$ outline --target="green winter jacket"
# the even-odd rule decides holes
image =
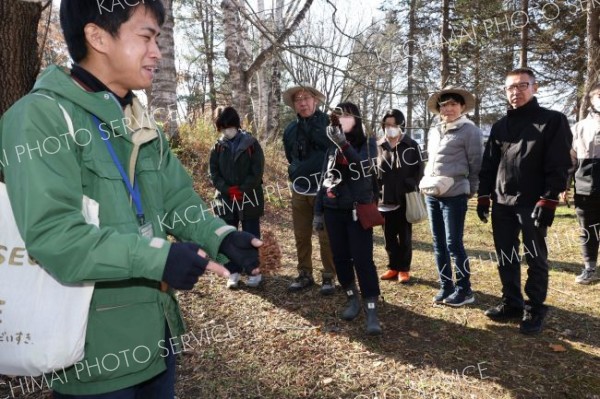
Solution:
[[[125,388],[147,380],[165,370],[164,357],[172,344],[164,341],[166,323],[175,344],[185,329],[177,301],[171,289],[163,293],[159,288],[170,245],[165,239],[168,233],[183,241],[196,241],[214,260],[223,237],[234,229],[212,214],[210,209],[193,190],[192,181],[180,163],[171,152],[161,132],[143,140],[135,164],[135,180],[139,186],[146,220],[152,222],[155,239],[144,238],[139,234],[136,213],[129,194],[100,134],[99,128],[107,134],[122,165],[128,170],[135,143],[141,140],[126,127],[129,123],[115,97],[107,92],[92,93],[86,91],[73,81],[67,71],[51,65],[41,76],[30,93],[15,104],[0,120],[0,151],[4,176],[16,221],[30,255],[62,283],[96,282],[89,313],[84,359],[61,374],[61,382],[55,377],[52,388],[63,394],[97,394]],[[86,223],[81,212],[83,194],[99,202],[100,229]],[[72,121],[74,137],[69,134],[68,119]],[[93,121],[92,112],[103,123],[99,126]],[[64,117],[62,106],[71,118]]]

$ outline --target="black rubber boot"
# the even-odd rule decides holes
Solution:
[[[376,306],[378,298],[377,297],[365,298],[366,326],[367,334],[372,335],[380,335],[382,332],[381,326],[377,314],[377,306]]]
[[[355,319],[359,315],[360,311],[360,301],[359,297],[358,290],[355,284],[353,284],[345,289],[346,294],[347,298],[346,308],[341,312],[341,319],[349,321]]]

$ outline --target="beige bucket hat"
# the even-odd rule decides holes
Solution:
[[[287,105],[292,108],[294,107],[293,101],[294,97],[298,92],[302,91],[306,91],[312,94],[319,101],[323,103],[326,99],[325,95],[320,92],[312,86],[304,83],[301,83],[297,85],[290,87],[282,94],[283,102]]]
[[[437,105],[441,96],[448,93],[454,93],[462,96],[465,102],[465,109],[464,113],[467,113],[475,108],[475,103],[476,103],[474,95],[469,92],[461,87],[447,86],[441,90],[431,95],[427,101],[427,107],[429,111],[435,114],[439,114],[439,110],[437,107]]]

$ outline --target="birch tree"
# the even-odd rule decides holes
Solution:
[[[156,119],[162,126],[166,134],[173,139],[175,147],[178,143],[177,106],[177,74],[175,66],[175,47],[173,33],[174,28],[173,7],[173,0],[162,0],[165,8],[165,21],[161,30],[161,34],[158,38],[158,44],[161,51],[162,57],[159,64],[159,69],[156,73],[151,90],[147,90],[148,104],[153,111],[152,113]]]
[[[312,4],[314,0],[305,0],[304,5],[285,28],[277,36],[267,30],[261,22],[247,10],[246,3],[241,3],[237,0],[223,0],[221,4],[225,42],[225,57],[228,62],[233,104],[241,115],[247,115],[250,105],[249,96],[249,83],[254,74],[269,60],[280,52],[285,41],[301,22]],[[253,58],[247,38],[247,26],[243,25],[243,21],[251,23],[261,35],[265,35],[270,44],[267,48],[262,50]]]

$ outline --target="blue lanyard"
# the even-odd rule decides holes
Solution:
[[[132,186],[130,181],[117,156],[109,140],[109,136],[107,135],[105,136],[100,128],[101,123],[99,119],[93,114],[93,118],[98,127],[98,130],[100,134],[102,139],[105,143],[113,161],[117,168],[126,186],[135,205],[136,209],[136,213],[138,220],[141,225],[145,223],[144,217],[144,213],[142,208],[141,199],[141,195],[137,183],[134,177],[134,185]]]

